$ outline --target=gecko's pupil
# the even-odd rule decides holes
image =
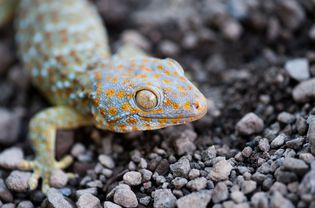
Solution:
[[[152,91],[148,90],[139,90],[136,94],[135,98],[137,105],[141,108],[145,110],[149,110],[157,106],[158,100],[157,96]]]

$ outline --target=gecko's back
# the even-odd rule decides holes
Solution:
[[[93,64],[104,62],[110,55],[108,47],[106,33],[99,17],[93,6],[85,0],[21,0],[17,13],[17,18],[16,22],[17,30],[17,44],[19,48],[19,52],[25,68],[31,76],[33,83],[55,104],[67,104],[69,93],[73,92],[76,80],[79,74],[91,68],[95,68]]]

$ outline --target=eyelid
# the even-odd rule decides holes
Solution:
[[[149,111],[154,110],[159,108],[163,102],[163,94],[159,88],[152,86],[149,87],[145,86],[138,86],[134,88],[134,93],[132,99],[130,100],[130,104],[134,107],[141,110],[142,111]],[[148,90],[155,94],[158,100],[157,104],[154,108],[147,110],[138,107],[138,106],[136,102],[136,96],[137,92],[141,91],[142,90]]]

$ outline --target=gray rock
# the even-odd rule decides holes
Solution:
[[[177,177],[173,179],[172,182],[172,183],[175,187],[175,189],[180,189],[188,183],[186,182],[188,182],[186,178],[178,177]]]
[[[50,183],[52,187],[55,187],[60,188],[66,185],[68,181],[68,176],[64,171],[60,170],[54,170],[52,173],[51,177],[50,178]]]
[[[176,199],[176,198],[173,194],[170,189],[158,189],[154,192],[153,196],[154,200],[153,207],[156,208],[171,208],[175,207]]]
[[[206,208],[211,199],[212,193],[212,191],[206,190],[202,190],[198,192],[194,192],[178,199],[176,203],[177,207],[182,208]]]
[[[300,27],[303,23],[305,19],[306,15],[302,6],[298,3],[300,1],[292,0],[280,0],[276,1],[276,11],[284,25],[291,30],[294,30]]]
[[[284,195],[288,194],[287,193],[287,186],[284,184],[280,182],[276,182],[270,187],[270,191],[271,193],[274,192],[278,192]]]
[[[101,164],[105,167],[111,169],[115,167],[115,164],[113,160],[110,156],[104,155],[99,155],[98,159]]]
[[[250,157],[253,151],[251,147],[248,146],[246,147],[242,150],[242,155],[246,158]]]
[[[174,57],[172,56],[176,56],[179,52],[179,48],[178,45],[173,42],[168,40],[166,40],[162,41],[159,45],[159,51],[161,51],[164,55]]]
[[[299,159],[301,159],[308,164],[311,164],[315,159],[315,157],[310,153],[302,153],[299,155]]]
[[[254,113],[247,113],[236,125],[236,130],[245,135],[250,135],[252,134],[261,132],[263,130],[264,124],[263,120],[260,118]]]
[[[80,143],[76,143],[72,148],[71,151],[71,155],[73,155],[75,157],[79,157],[79,155],[83,154],[86,150],[85,146],[84,145]]]
[[[142,174],[142,180],[145,181],[150,181],[150,180],[152,176],[152,172],[149,170],[145,169],[142,169],[138,171]]]
[[[293,89],[292,93],[293,97],[296,102],[303,103],[309,101],[314,100],[315,96],[315,91],[313,90],[315,87],[315,78],[314,78],[307,80],[300,83]]]
[[[283,208],[281,207],[289,208],[293,208],[295,207],[290,200],[287,199],[282,196],[281,193],[277,192],[274,192],[271,198],[271,207],[274,208]]]
[[[229,197],[228,189],[225,183],[224,182],[221,182],[217,183],[217,184],[213,190],[212,199],[213,203],[218,203],[225,200]]]
[[[253,207],[254,208],[269,208],[268,198],[266,193],[264,192],[256,192],[251,198],[251,204]]]
[[[151,200],[151,197],[147,196],[140,198],[139,201],[142,205],[148,206]]]
[[[233,167],[232,166],[229,162],[224,159],[216,163],[215,163],[213,167],[210,171],[209,175],[211,179],[215,181],[219,181],[228,179],[228,178]]]
[[[32,202],[30,201],[22,201],[18,204],[17,208],[34,208],[34,206]]]
[[[300,195],[309,194],[309,193],[313,195],[315,194],[315,170],[312,170],[307,173],[306,173],[298,187],[298,192]]]
[[[270,148],[277,148],[283,145],[287,137],[285,134],[279,134],[276,138],[272,139],[274,140],[272,141],[270,146],[272,147]]]
[[[190,169],[190,164],[188,159],[184,158],[181,159],[177,162],[173,164],[170,165],[171,172],[172,172],[175,177],[177,176],[182,177],[186,177],[188,174],[191,168]]]
[[[224,21],[224,22],[221,26],[221,30],[223,34],[223,35],[226,39],[234,41],[239,40],[239,39],[242,34],[243,30],[242,26],[239,22],[232,19]]]
[[[259,140],[259,142],[258,146],[260,150],[264,152],[268,152],[270,149],[270,147],[269,142],[267,138],[263,138]]]
[[[239,191],[233,191],[232,193],[231,191],[231,196],[230,196],[233,201],[239,204],[239,203],[247,201],[246,200],[246,198],[243,192]]]
[[[141,173],[140,173],[136,171],[130,171],[128,172],[123,175],[123,179],[125,183],[132,186],[139,185],[141,184],[142,178]]]
[[[291,140],[287,141],[285,145],[288,149],[289,148],[296,150],[301,149],[299,148],[303,145],[304,141],[304,137],[300,136],[296,138]]]
[[[207,185],[207,179],[203,177],[199,177],[199,178],[194,179],[188,182],[186,186],[190,189],[194,191],[198,191],[205,188]]]
[[[244,194],[248,194],[253,192],[256,188],[257,184],[256,181],[249,180],[247,181],[248,180],[244,181],[241,184],[241,190]]]
[[[186,130],[180,133],[179,138],[175,140],[174,145],[177,155],[182,155],[186,153],[192,153],[196,148],[195,144],[194,143],[195,138],[196,140],[197,135],[195,132],[189,129]]]
[[[308,60],[305,58],[297,58],[299,59],[290,60],[286,62],[285,67],[286,71],[289,73],[290,77],[298,81],[302,81],[310,78],[309,65]],[[278,119],[279,121],[279,116]]]
[[[65,208],[74,208],[73,204],[68,200],[70,199],[65,198],[58,190],[54,188],[50,188],[47,193],[47,199],[51,207],[58,208],[60,207]]]
[[[95,187],[91,188],[88,188],[84,189],[76,190],[76,195],[78,198],[82,195],[88,193],[93,195],[97,195],[97,188]]]
[[[14,143],[18,138],[19,131],[20,129],[21,117],[16,113],[7,111],[6,109],[2,108],[0,108],[0,144],[4,144],[6,145]]]
[[[100,201],[98,198],[89,193],[84,193],[86,194],[81,195],[76,203],[77,207],[80,208],[102,208]]]
[[[14,203],[6,203],[8,204],[4,204],[0,207],[3,208],[15,208],[16,207]]]
[[[126,44],[130,44],[143,49],[146,50],[150,50],[151,46],[150,42],[147,39],[147,38],[142,35],[142,34],[135,30],[127,30],[123,32],[122,37],[122,41]]]
[[[308,34],[310,39],[314,42],[315,40],[315,25],[312,25],[310,29]]]
[[[16,168],[18,164],[22,161],[24,156],[22,151],[21,149],[16,147],[12,147],[12,148],[7,149],[2,152],[1,151],[0,158],[0,166],[8,169],[12,169]]]
[[[292,171],[298,174],[304,174],[309,168],[307,164],[302,160],[294,158],[288,157],[284,159],[283,166],[286,170]]]
[[[13,191],[20,192],[24,192],[28,190],[28,181],[31,175],[31,173],[27,172],[18,171],[14,171],[10,173],[10,174],[6,179],[6,184],[9,189]]]
[[[0,199],[5,202],[12,202],[13,200],[13,196],[11,192],[10,192],[6,186],[6,185],[3,180],[3,179],[0,178]]]
[[[314,154],[315,154],[315,117],[314,115],[310,115],[307,120],[307,122],[309,125],[308,131],[307,133],[307,137],[309,141],[310,145],[311,152]],[[315,88],[315,85],[314,86]]]
[[[280,112],[282,113],[278,114],[277,119],[279,121],[286,124],[290,124],[294,122],[295,120],[295,116],[287,112]]]
[[[200,171],[197,169],[191,169],[188,175],[189,179],[194,179],[200,176]]]
[[[122,208],[122,207],[114,203],[109,201],[105,201],[104,204],[104,208]]]
[[[216,150],[214,145],[211,146],[206,149],[207,150],[202,151],[201,156],[202,160],[205,161],[210,160],[216,157]]]
[[[113,198],[115,203],[124,207],[130,208],[135,207],[139,206],[138,205],[137,197],[136,197],[135,193],[131,190],[129,186],[125,187],[127,188],[122,188],[122,186],[121,186],[115,190],[114,196]]]

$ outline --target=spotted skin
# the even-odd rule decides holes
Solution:
[[[39,112],[30,122],[29,134],[36,153],[35,161],[23,161],[17,166],[24,170],[33,170],[33,174],[29,181],[30,189],[35,189],[38,184],[38,179],[42,177],[42,189],[45,193],[50,185],[50,178],[53,170],[67,168],[72,162],[72,156],[67,156],[60,161],[55,161],[55,135],[57,129],[70,129],[93,124],[99,128],[122,133],[127,132],[157,129],[193,121],[202,117],[206,112],[206,99],[196,87],[185,77],[182,67],[172,59],[160,59],[147,56],[139,49],[129,44],[124,45],[116,54],[112,56],[109,49],[106,32],[98,15],[95,8],[86,0],[20,0],[17,10],[16,27],[17,32],[16,40],[21,60],[33,83],[55,106]]]

